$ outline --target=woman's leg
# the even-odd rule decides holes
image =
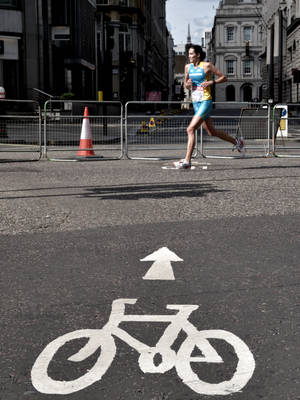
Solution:
[[[195,133],[196,131],[200,126],[203,122],[203,118],[201,118],[195,115],[192,119],[187,129],[188,140],[187,145],[187,149],[185,157],[185,160],[190,163],[195,144]]]
[[[237,140],[229,135],[223,131],[217,130],[214,126],[211,118],[210,117],[203,121],[202,125],[206,131],[207,131],[210,136],[214,136],[219,138],[223,140],[231,143],[234,145],[238,144],[237,143]]]

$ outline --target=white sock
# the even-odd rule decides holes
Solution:
[[[185,158],[183,161],[183,164],[190,164],[190,162],[188,162]]]

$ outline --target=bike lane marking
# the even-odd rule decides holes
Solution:
[[[170,261],[177,262],[181,262],[184,260],[177,256],[174,252],[170,251],[167,247],[163,247],[144,258],[139,261],[145,262],[150,261],[154,261],[151,267],[142,279],[147,280],[175,280],[173,269]]]
[[[200,307],[196,305],[167,305],[167,309],[176,310],[178,314],[164,315],[130,315],[125,313],[126,304],[135,304],[138,299],[116,299],[113,303],[108,323],[101,329],[90,329],[74,331],[61,336],[49,343],[37,358],[32,368],[31,375],[32,383],[36,390],[45,394],[56,394],[65,395],[75,393],[88,387],[101,379],[111,365],[117,353],[114,337],[118,337],[134,349],[140,354],[138,361],[141,371],[145,373],[162,374],[174,368],[184,384],[198,394],[211,395],[227,395],[241,391],[251,378],[255,369],[255,360],[248,346],[238,337],[232,333],[222,330],[207,330],[199,331],[188,319],[191,313]],[[56,353],[68,342],[86,337],[89,341],[76,353],[69,357],[67,361],[80,362],[85,360],[101,348],[101,352],[96,362],[85,374],[78,378],[70,381],[53,380],[48,374],[48,368]],[[209,339],[226,341],[234,350],[238,360],[236,368],[231,379],[216,383],[212,383],[201,380],[191,367],[191,363],[223,363],[223,360],[211,344]],[[128,334],[125,330],[118,326],[123,322],[170,322],[155,346],[151,347]],[[176,353],[171,347],[182,330],[188,335]],[[201,351],[201,356],[191,356],[196,347]],[[161,355],[161,362],[157,365],[154,360],[156,354]]]
[[[112,304],[111,312],[108,322],[100,329],[82,329],[67,333],[50,342],[38,356],[31,370],[31,381],[36,390],[42,393],[64,395],[71,394],[82,390],[101,380],[115,359],[117,352],[115,338],[119,338],[139,353],[138,362],[141,372],[151,374],[158,373],[163,374],[174,368],[182,382],[193,391],[199,394],[215,396],[219,395],[223,396],[242,391],[252,377],[256,366],[254,356],[245,342],[237,336],[227,330],[199,330],[189,320],[190,314],[199,308],[199,305],[185,304],[167,304],[166,309],[178,311],[169,315],[126,314],[126,304],[134,305],[139,299],[115,299]],[[68,343],[79,339],[88,339],[87,343],[73,354],[66,359],[71,362],[78,363],[86,360],[100,349],[100,354],[92,367],[81,376],[73,380],[66,381],[53,379],[49,374],[49,364],[54,361],[56,354]],[[197,375],[192,368],[191,364],[199,363],[206,364],[221,364],[225,362],[211,343],[210,339],[226,342],[232,347],[237,359],[237,364],[231,378],[217,383],[206,382]],[[139,261],[143,262],[155,261],[143,278],[151,280],[175,280],[171,262],[180,262],[184,261],[166,247],[162,247]],[[169,323],[154,347],[149,346],[133,337],[119,326],[123,322],[150,322]],[[186,338],[181,344],[176,353],[172,348],[182,330],[187,334]],[[157,354],[161,357],[161,361],[158,365],[154,359]],[[199,349],[201,355],[193,356],[194,349]]]

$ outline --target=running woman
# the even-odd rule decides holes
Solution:
[[[206,53],[202,50],[201,46],[193,45],[189,48],[189,58],[190,64],[187,64],[185,68],[185,79],[184,83],[186,88],[192,90],[192,100],[195,114],[187,129],[188,140],[187,145],[187,149],[185,159],[174,162],[174,166],[178,169],[187,169],[191,168],[191,158],[195,143],[195,131],[202,125],[209,135],[218,137],[223,140],[232,143],[241,154],[241,155],[245,155],[245,149],[243,137],[236,139],[224,132],[215,129],[210,114],[212,108],[211,85],[226,82],[227,80],[226,76],[213,65],[211,63],[202,61],[205,59]],[[210,79],[212,74],[218,76],[217,80]]]

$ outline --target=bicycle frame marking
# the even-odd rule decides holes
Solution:
[[[101,329],[90,329],[74,331],[61,336],[49,343],[37,358],[32,368],[31,375],[32,383],[36,390],[42,393],[67,395],[81,390],[100,380],[109,368],[115,358],[117,350],[113,336],[118,338],[125,342],[140,354],[138,361],[141,370],[145,373],[164,373],[175,367],[177,374],[188,387],[197,393],[208,395],[227,395],[241,391],[251,378],[255,369],[255,361],[251,352],[246,344],[234,334],[223,330],[209,330],[199,331],[188,319],[191,313],[200,307],[196,305],[167,305],[168,310],[178,310],[177,314],[167,315],[125,315],[125,304],[136,304],[137,299],[119,299],[113,301],[111,314],[108,323]],[[93,367],[82,376],[72,381],[57,381],[48,376],[48,367],[58,350],[69,341],[88,337],[88,342],[76,353],[67,359],[73,362],[82,362],[93,354],[101,347],[101,353]],[[228,343],[234,348],[238,361],[236,369],[231,380],[213,384],[202,381],[191,368],[191,363],[224,363],[222,359],[207,339],[219,339]],[[134,338],[118,325],[122,322],[170,322],[155,346],[152,347]],[[181,345],[177,353],[171,348],[182,329],[188,336]],[[196,346],[201,350],[201,356],[191,357],[193,351]],[[155,366],[154,359],[157,354],[161,355],[162,362]]]

